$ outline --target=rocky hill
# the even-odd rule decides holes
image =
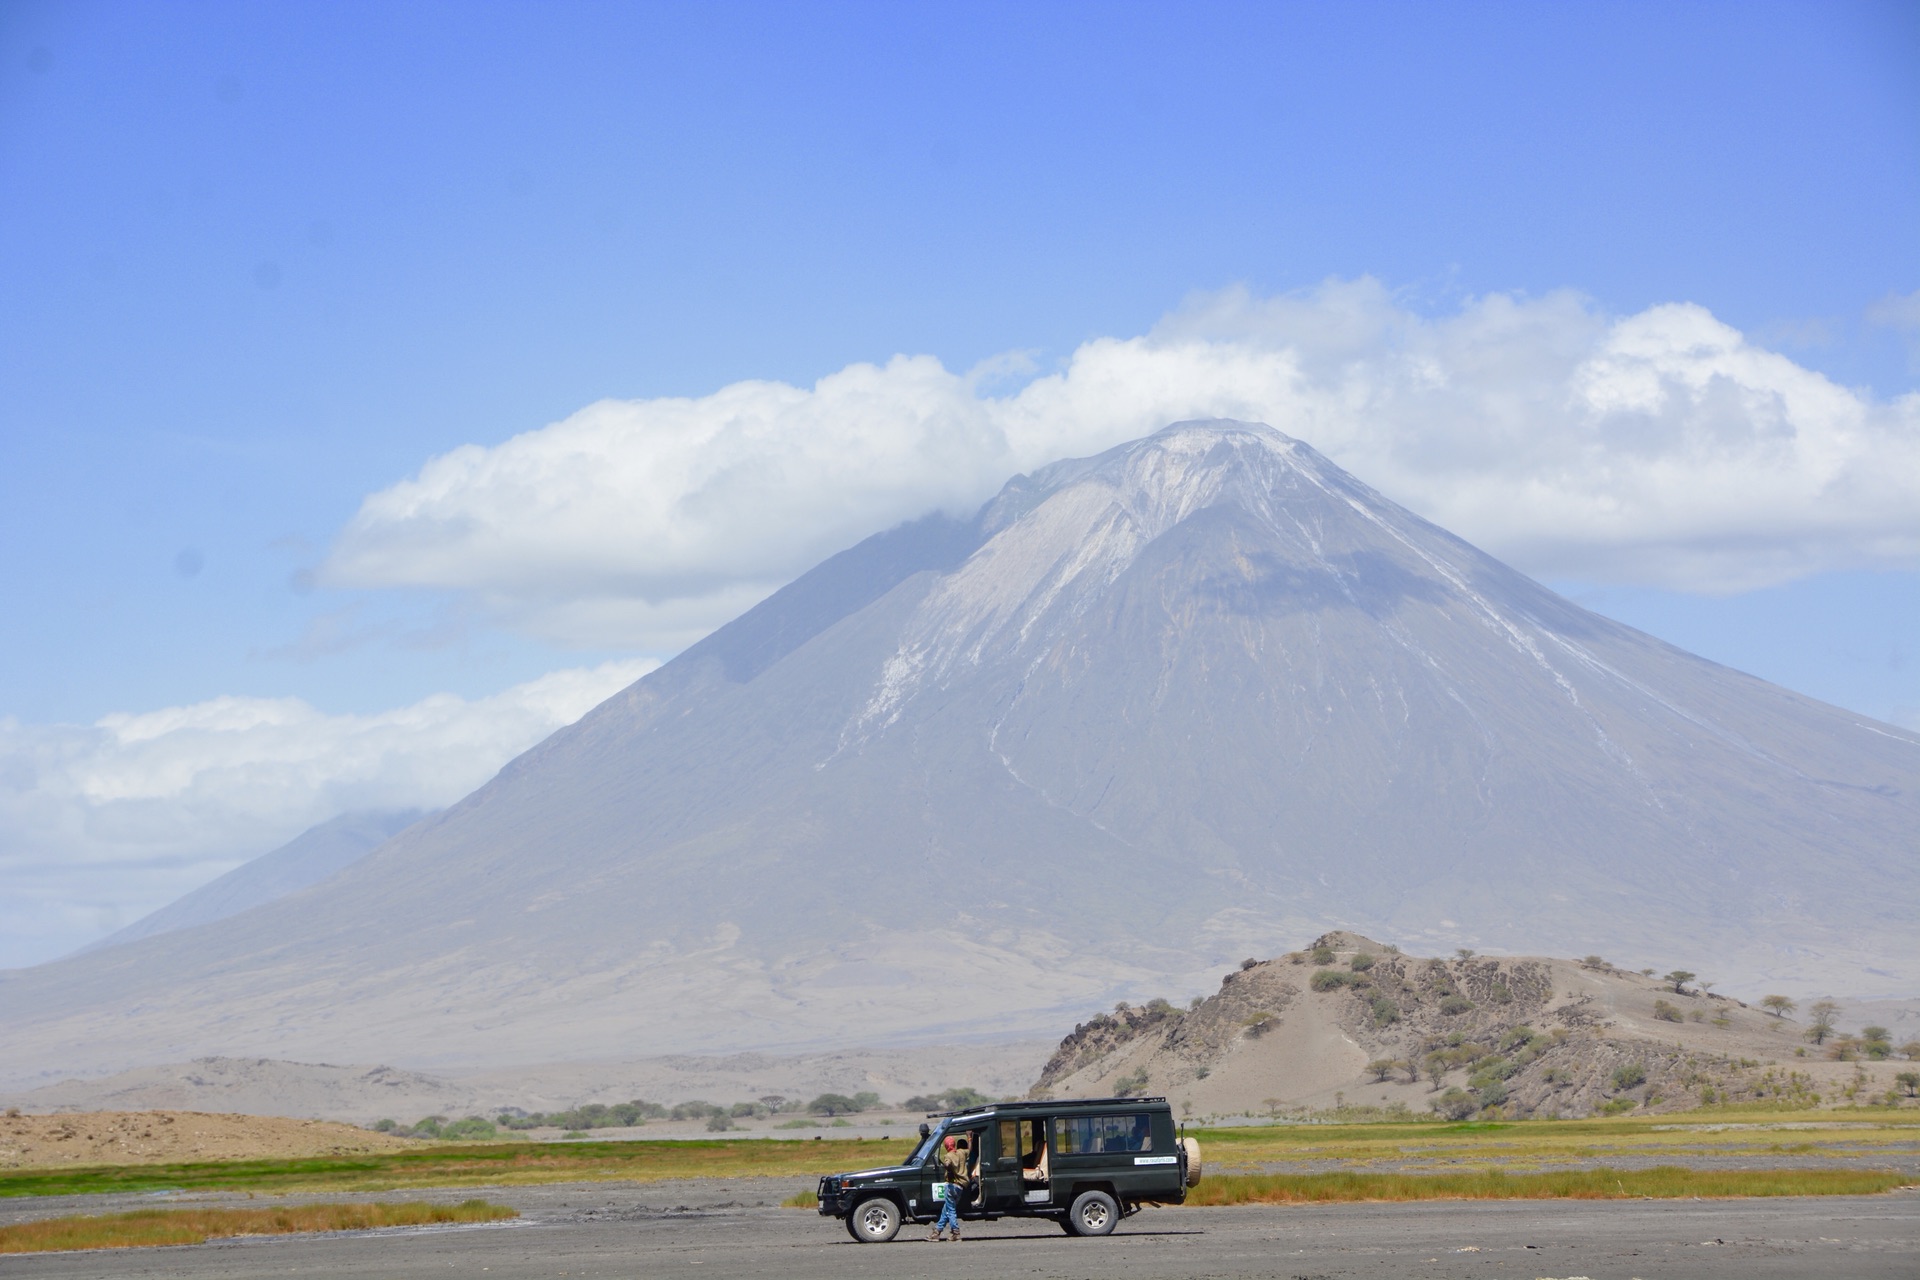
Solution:
[[[1255,424],[1183,423],[1132,444],[1020,477],[971,518],[933,517],[872,538],[826,563],[511,763],[482,789],[315,885],[229,917],[0,977],[0,1079],[17,1083],[216,1055],[442,1068],[1054,1034],[1079,1009],[1208,986],[1223,965],[1341,927],[1444,953],[1460,946],[1603,952],[1661,966],[1711,953],[1718,979],[1752,989],[1906,995],[1919,989],[1920,738],[1715,665],[1583,610],[1386,499],[1300,442]]]
[[[1354,934],[1334,931],[1299,951],[1230,971],[1215,994],[1181,1009],[1164,1000],[1120,1007],[1081,1024],[1062,1042],[1030,1092],[1050,1098],[1162,1093],[1195,1118],[1370,1107],[1437,1110],[1460,1119],[1475,1115],[1575,1117],[1629,1110],[1679,1110],[1708,1103],[1775,1100],[1806,1103],[1883,1098],[1912,1064],[1895,1055],[1883,1061],[1806,1042],[1803,1024],[1685,982],[1619,969],[1597,958],[1581,962],[1535,957],[1418,958]]]

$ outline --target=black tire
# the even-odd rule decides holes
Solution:
[[[846,1217],[847,1228],[853,1239],[860,1243],[883,1243],[893,1240],[902,1225],[903,1216],[898,1205],[886,1196],[875,1196],[859,1202]]]
[[[1066,1219],[1068,1229],[1075,1235],[1086,1237],[1106,1236],[1113,1231],[1121,1216],[1115,1200],[1103,1191],[1088,1190],[1076,1197]]]
[[[1058,1226],[1067,1234],[1071,1236],[1077,1234],[1074,1229],[1070,1216],[1063,1216],[1055,1219]]]

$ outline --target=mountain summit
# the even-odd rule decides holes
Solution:
[[[1377,494],[1302,443],[1260,425],[1202,421],[1016,479],[969,521],[929,516],[839,554],[518,759],[455,808],[410,829],[321,885],[236,917],[0,978],[9,1031],[0,1066],[72,1069],[219,1052],[434,1063],[526,1061],[1046,1030],[1112,998],[1210,987],[1221,965],[1342,926],[1422,948],[1481,943],[1688,967],[1727,983],[1791,990],[1911,991],[1918,985],[1920,737],[1767,685],[1585,611]]]

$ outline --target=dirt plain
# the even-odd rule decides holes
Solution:
[[[0,1116],[0,1168],[86,1166],[350,1155],[408,1149],[409,1141],[329,1121],[177,1111],[87,1112],[32,1116],[11,1110]]]

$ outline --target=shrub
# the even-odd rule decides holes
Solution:
[[[1637,1063],[1629,1063],[1621,1066],[1615,1070],[1610,1078],[1610,1083],[1615,1090],[1626,1090],[1644,1083],[1647,1077],[1644,1067]]]
[[[1117,1079],[1114,1083],[1115,1097],[1126,1097],[1143,1092],[1148,1084],[1149,1078],[1147,1071],[1143,1068]]]
[[[1653,1015],[1656,1019],[1678,1023],[1683,1020],[1681,1012],[1677,1006],[1663,999],[1655,999],[1653,1010]]]
[[[1358,953],[1349,960],[1349,968],[1355,972],[1365,972],[1373,968],[1375,964],[1374,956],[1364,953]]]
[[[1241,962],[1239,967],[1243,971],[1249,970],[1254,967],[1259,963],[1257,959],[1252,957],[1247,957]]]
[[[1384,1082],[1393,1071],[1402,1065],[1397,1059],[1385,1058],[1378,1058],[1369,1062],[1366,1069],[1373,1074],[1377,1082]]]
[[[1472,1094],[1456,1086],[1448,1089],[1437,1098],[1431,1100],[1429,1106],[1436,1112],[1450,1119],[1462,1120],[1473,1114],[1481,1105],[1478,1099]]]
[[[1633,1099],[1625,1097],[1617,1097],[1602,1105],[1598,1110],[1601,1114],[1611,1116],[1620,1114],[1633,1109],[1636,1104]]]
[[[836,1116],[858,1112],[867,1109],[858,1096],[852,1097],[835,1093],[823,1093],[808,1103],[806,1109],[810,1114],[824,1116]],[[877,1104],[877,1095],[874,1100]]]
[[[1902,1088],[1909,1097],[1920,1096],[1920,1072],[1904,1071],[1897,1074],[1895,1078],[1896,1084]]]
[[[1486,1083],[1477,1090],[1479,1103],[1483,1107],[1490,1107],[1499,1105],[1505,1101],[1509,1095],[1506,1085],[1498,1080]]]
[[[1310,988],[1318,993],[1337,989],[1354,983],[1355,975],[1331,969],[1322,969],[1315,972],[1310,979]]]
[[[736,1127],[728,1114],[717,1113],[710,1116],[706,1123],[706,1129],[711,1132],[721,1132],[731,1130]]]
[[[1376,1027],[1385,1027],[1400,1020],[1400,1010],[1394,1002],[1383,994],[1376,993],[1371,1000],[1371,1007]]]
[[[1439,1011],[1445,1015],[1455,1015],[1467,1012],[1475,1007],[1471,1001],[1459,994],[1455,993],[1446,997],[1439,1006]]]
[[[1534,1038],[1535,1034],[1529,1026],[1521,1025],[1510,1029],[1498,1042],[1498,1047],[1503,1051],[1510,1051],[1516,1047],[1528,1043]]]
[[[1330,965],[1335,962],[1336,954],[1332,947],[1324,945],[1313,947],[1311,954],[1312,962],[1318,965]]]
[[[396,1121],[389,1119],[381,1119],[372,1126],[373,1131],[388,1133],[395,1131],[399,1127]]]
[[[1278,1020],[1276,1015],[1269,1011],[1258,1011],[1245,1019],[1242,1024],[1250,1038],[1258,1038],[1277,1025]]]
[[[992,1101],[988,1096],[970,1087],[955,1087],[936,1093],[910,1097],[902,1103],[904,1109],[924,1111],[959,1110],[980,1106]]]
[[[1490,990],[1490,997],[1494,1003],[1502,1005],[1510,1004],[1514,998],[1510,990],[1504,983],[1495,983]]]

